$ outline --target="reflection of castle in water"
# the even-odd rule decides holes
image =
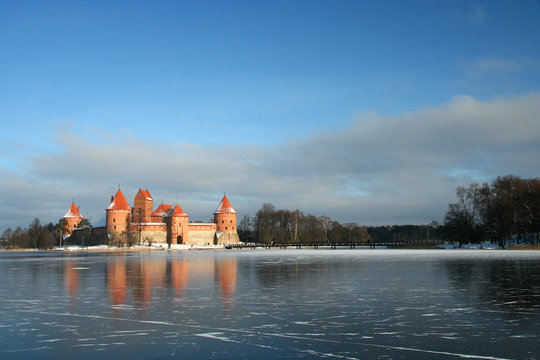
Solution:
[[[197,261],[188,261],[181,259],[169,259],[157,257],[147,257],[143,256],[137,261],[130,261],[123,257],[112,259],[106,265],[106,283],[109,301],[115,312],[120,312],[123,306],[128,305],[132,294],[132,300],[141,307],[146,308],[150,305],[153,296],[163,296],[168,289],[174,292],[174,297],[178,299],[187,297],[189,293],[188,286],[191,282],[195,284],[212,280],[216,285],[222,303],[225,308],[232,308],[237,282],[237,258],[223,259],[210,258]]]
[[[126,269],[126,265],[125,258],[115,258],[114,260],[107,263],[106,280],[110,303],[114,306],[119,306],[125,304],[127,300],[128,290],[127,274]]]
[[[74,300],[78,292],[79,286],[79,270],[75,268],[74,262],[70,260],[64,262],[64,285],[67,291],[67,294],[70,300]]]

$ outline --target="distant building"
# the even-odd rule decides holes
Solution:
[[[77,207],[73,201],[71,205],[71,206],[63,218],[65,220],[66,226],[66,230],[64,234],[67,235],[71,234],[76,228],[77,226],[83,218],[80,213],[80,206]]]
[[[178,205],[160,204],[154,211],[153,204],[153,199],[148,190],[139,189],[134,199],[134,207],[130,206],[120,189],[111,197],[111,201],[106,210],[106,226],[102,228],[95,228],[95,232],[105,232],[108,236],[131,232],[140,239],[140,243],[161,243],[203,245],[221,244],[225,245],[239,243],[239,238],[237,233],[236,212],[225,195],[214,212],[213,223],[199,223],[189,222],[189,215]],[[82,218],[74,203],[66,215],[78,216],[78,220],[75,224],[71,225],[75,220],[70,220],[68,228],[71,232]],[[76,218],[72,217],[63,217],[67,220]]]

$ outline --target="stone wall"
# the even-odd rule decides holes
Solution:
[[[213,245],[214,243],[215,234],[215,230],[198,230],[196,231],[190,231],[188,244],[200,246],[207,245]]]
[[[141,233],[141,242],[146,246],[149,242],[154,243],[167,243],[167,234],[165,230],[160,231],[152,230],[154,231],[143,230]]]
[[[218,232],[217,235],[217,240],[216,244],[221,244],[225,245],[232,244],[236,244],[240,242],[238,234],[236,232],[230,233],[232,232]]]

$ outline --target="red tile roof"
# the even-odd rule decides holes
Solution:
[[[81,216],[79,211],[74,202],[72,202],[71,206],[67,213],[64,216],[64,218],[78,218],[82,219],[83,217]]]
[[[229,201],[225,195],[224,195],[220,203],[214,213],[215,214],[235,214],[236,212]]]
[[[172,205],[162,204],[150,215],[153,216],[163,216],[168,211],[172,208]]]
[[[131,210],[131,208],[129,205],[120,189],[119,189],[116,194],[107,208],[107,210]]]
[[[148,190],[145,190],[139,189],[139,192],[141,192],[147,201],[148,200],[153,200]]]
[[[182,209],[179,205],[177,205],[172,209],[171,209],[168,211],[166,216],[169,217],[173,216],[178,217],[183,216],[187,217],[188,216]]]

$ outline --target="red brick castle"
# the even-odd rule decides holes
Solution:
[[[130,206],[120,189],[111,197],[111,201],[106,210],[106,226],[102,228],[94,228],[95,231],[105,231],[109,237],[121,235],[130,232],[135,232],[143,244],[154,243],[186,244],[193,245],[214,245],[221,244],[226,245],[238,243],[239,239],[237,232],[236,213],[225,194],[214,213],[213,223],[201,223],[189,222],[189,217],[179,205],[171,205],[161,204],[154,210],[153,199],[148,190],[139,189],[134,199],[134,207]],[[68,232],[71,233],[82,218],[80,214],[80,208],[73,203],[64,217],[67,223]]]

